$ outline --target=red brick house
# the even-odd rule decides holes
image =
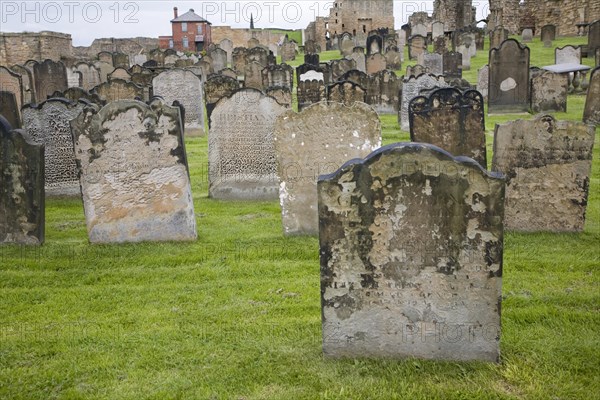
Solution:
[[[159,45],[161,49],[166,49],[171,48],[178,51],[187,52],[199,52],[207,48],[210,44],[212,39],[211,30],[211,23],[195,13],[192,9],[178,17],[178,8],[174,6],[174,19],[170,21],[172,25],[172,36],[159,36]]]

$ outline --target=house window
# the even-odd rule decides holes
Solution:
[[[189,46],[188,38],[187,37],[183,37],[183,46],[184,48],[188,48]]]
[[[197,30],[198,34],[201,35],[203,34],[203,25],[198,25]]]
[[[187,23],[185,22],[183,22],[181,26],[182,28],[182,32],[187,32]]]
[[[169,42],[169,48],[173,48],[174,47],[174,43],[173,39],[170,39]]]

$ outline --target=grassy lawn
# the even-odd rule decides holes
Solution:
[[[207,198],[207,138],[190,138],[186,140],[200,238],[195,243],[177,243],[97,246],[88,244],[81,200],[49,199],[47,203],[46,244],[40,248],[0,247],[0,399],[443,399],[585,399],[600,398],[600,160],[600,133],[597,129],[586,228],[581,234],[505,234],[501,356],[500,364],[406,360],[329,360],[322,357],[321,346],[318,241],[316,237],[283,238],[278,202],[251,203],[215,201]],[[408,140],[408,133],[399,131],[395,116],[382,116],[384,144]],[[581,120],[584,96],[569,96],[569,112],[556,114],[559,119]],[[553,64],[552,49],[544,49],[538,40],[532,44],[532,65]],[[494,123],[532,116],[487,117],[488,148],[491,153]],[[466,77],[474,83],[477,68],[486,63],[488,51],[479,53]],[[327,52],[322,59],[335,58],[339,52]],[[579,43],[576,38],[559,41]]]

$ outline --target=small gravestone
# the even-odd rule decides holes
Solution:
[[[505,227],[510,230],[525,231],[580,232],[584,229],[586,208],[588,197],[594,137],[594,127],[582,123],[569,121],[556,121],[552,116],[540,115],[534,120],[519,120],[496,126],[494,138],[494,152],[492,170],[504,173],[507,177]]]
[[[144,63],[148,61],[148,59],[146,55],[144,54],[135,54],[133,58],[133,64],[136,65],[142,66]]]
[[[288,110],[273,98],[253,89],[241,89],[228,98],[221,99],[212,112],[209,133],[209,196],[216,199],[237,200],[270,200],[278,198],[278,182],[276,174],[275,155],[273,140],[274,125],[277,116]]]
[[[351,54],[352,54],[355,44],[353,37],[348,33],[344,33],[339,39],[340,45],[340,51],[343,56],[347,56]]]
[[[183,139],[182,124],[179,108],[165,105],[158,99],[149,105],[135,100],[114,101],[103,108],[88,107],[71,124],[77,163],[80,170],[80,181],[89,240],[93,243],[113,243],[155,241],[184,241],[197,239],[196,222],[187,161]]]
[[[523,30],[522,35],[522,42],[524,43],[528,43],[532,42],[533,38],[533,31],[531,28],[527,28]]]
[[[153,89],[154,95],[161,96],[167,104],[171,104],[177,100],[185,109],[184,125],[187,134],[191,136],[204,134],[204,117],[202,81],[197,75],[190,71],[176,68],[162,72],[153,79]]]
[[[204,57],[198,62],[194,65],[195,69],[199,70],[201,71],[200,75],[203,76],[208,76],[214,73],[214,71],[211,59],[207,56],[205,57]]]
[[[305,53],[310,54],[316,54],[320,53],[320,49],[316,41],[310,39],[305,41],[304,48]]]
[[[567,99],[569,83],[568,75],[555,73],[547,71],[540,75],[531,79],[531,109],[534,113],[538,113],[548,111],[554,111],[567,112]]]
[[[383,54],[379,53],[375,53],[367,57],[366,64],[367,74],[372,75],[384,70],[388,68],[387,67],[386,60]]]
[[[111,64],[106,63],[101,61],[96,61],[93,65],[98,72],[99,72],[100,78],[100,83],[104,83],[108,81],[108,76],[114,69]]]
[[[70,121],[79,116],[87,102],[83,101],[72,102],[65,99],[56,98],[37,105],[28,105],[23,110],[24,128],[32,141],[45,147],[45,190],[47,195],[56,196],[77,196],[81,194],[70,126]]]
[[[423,90],[430,90],[439,88],[448,87],[448,85],[442,76],[437,76],[430,74],[421,74],[420,76],[405,78],[402,85],[402,95],[399,113],[399,123],[402,130],[406,131],[410,131],[409,114],[408,112],[410,101],[414,98],[421,95]]]
[[[364,52],[364,48],[362,47],[355,47],[353,50],[352,54],[350,54],[347,58],[355,61],[356,65],[356,69],[358,70],[366,73],[367,69],[366,58]]]
[[[142,99],[144,96],[144,92],[143,88],[131,82],[127,82],[120,79],[116,79],[97,86],[92,91],[93,94],[97,94],[105,103],[121,100],[132,100],[137,98]]]
[[[583,117],[583,121],[587,123],[596,125],[600,125],[600,67],[596,67],[591,73],[590,77],[590,81],[587,94]]]
[[[355,102],[366,102],[366,88],[354,82],[348,81],[339,81],[327,87],[327,100],[331,102],[339,102],[347,105],[351,105]]]
[[[509,35],[509,31],[501,26],[497,26],[491,33],[490,31],[490,50],[495,48],[499,48],[502,43],[506,40],[507,40]]]
[[[588,50],[589,54],[595,55],[596,49],[600,48],[600,19],[598,19],[591,23],[588,27]]]
[[[478,70],[478,78],[477,89],[482,95],[484,99],[487,99],[488,95],[489,75],[489,67],[487,64]]]
[[[210,128],[211,115],[216,105],[220,99],[233,96],[231,95],[240,88],[239,82],[235,79],[222,75],[211,75],[204,84],[204,96],[206,103],[207,116]]]
[[[94,65],[82,62],[76,64],[74,68],[82,74],[82,88],[88,91],[92,89],[96,86],[102,83],[100,72]]]
[[[244,71],[245,78],[244,85],[247,88],[251,88],[259,90],[264,90],[263,82],[262,71],[265,67],[261,64],[254,61],[247,64]]]
[[[470,69],[470,51],[471,45],[463,44],[462,44],[457,47],[457,53],[461,54],[462,58],[461,69],[463,71],[469,71]]]
[[[262,85],[264,88],[273,87],[286,87],[290,92],[293,88],[293,79],[294,71],[292,67],[286,64],[281,64],[277,65],[271,65],[267,67],[262,70]]]
[[[555,25],[547,24],[549,25],[544,25],[541,29],[541,40],[544,44],[544,47],[550,47],[552,46],[552,42],[556,39],[556,27]]]
[[[427,49],[426,37],[419,35],[415,35],[408,38],[409,54],[409,59],[414,60],[418,59]]]
[[[463,93],[459,90],[454,88],[444,88],[436,90],[428,97],[420,96],[415,98],[410,102],[409,111],[411,141],[432,144],[441,148],[456,156],[467,156],[478,162],[483,169],[487,169],[484,109],[483,95],[476,91],[467,91]]]
[[[347,161],[356,158],[363,158],[381,146],[381,125],[377,113],[365,103],[355,103],[351,106],[335,103],[322,102],[311,106],[300,113],[289,111],[279,116],[275,125],[275,147],[280,190],[279,192],[284,233],[288,235],[309,234],[318,234],[317,195],[317,179],[319,175],[333,173]]]
[[[102,62],[104,62],[110,64],[113,68],[114,70],[113,58],[113,54],[109,52],[105,51],[102,51],[97,54],[97,59]]]
[[[582,55],[580,46],[574,46],[569,45],[562,47],[555,49],[555,64],[580,64]]]
[[[514,39],[508,39],[501,44],[500,48],[494,48],[490,49],[489,76],[488,113],[511,113],[528,112],[530,104],[529,73],[530,51],[528,47],[522,45]]]
[[[108,80],[110,81],[116,79],[121,79],[127,82],[131,82],[131,75],[126,69],[122,68],[116,68],[112,73],[108,75]]]
[[[444,24],[444,23],[439,21],[435,21],[432,25],[432,39],[436,40],[436,38],[444,36],[445,29]]]
[[[402,86],[402,78],[397,76],[393,71],[389,70],[385,70],[377,73],[369,78],[366,85],[367,91],[366,102],[376,110],[378,114],[397,114],[398,112],[400,101],[399,97]]]
[[[443,70],[443,57],[441,54],[433,53],[425,53],[423,56],[423,66],[428,69],[429,72],[436,75],[442,75],[444,71]]]
[[[443,54],[443,74],[446,78],[451,79],[462,79],[463,61],[463,55],[459,52],[455,52],[451,51]]]
[[[33,68],[36,92],[38,102],[44,101],[56,91],[62,92],[68,88],[68,82],[66,68],[62,62],[56,62],[48,59],[41,63],[36,63]]]
[[[33,142],[23,130],[13,130],[7,120],[0,115],[0,244],[40,245],[44,242],[45,220],[44,165],[44,147]]]
[[[223,69],[227,68],[227,52],[220,48],[216,48],[209,53],[210,58],[211,56],[213,69],[215,73],[219,73]]]
[[[393,47],[388,48],[385,54],[386,63],[388,69],[395,70],[400,70],[402,67],[402,54],[400,50],[395,46],[391,46]]]
[[[21,110],[20,110],[14,93],[6,91],[0,91],[0,114],[7,120],[11,127],[15,127],[17,129],[21,128],[22,124]]]
[[[384,147],[362,160],[353,160],[334,173],[320,177],[318,182],[323,348],[325,356],[359,358],[369,357],[392,358],[414,357],[441,360],[474,360],[498,362],[500,349],[500,310],[502,298],[503,214],[504,182],[501,175],[488,173],[471,160],[453,157],[435,146],[413,143],[398,143]]]
[[[227,54],[227,63],[230,64],[232,63],[232,56],[233,50],[234,48],[233,43],[230,39],[226,38],[219,43],[219,47],[224,50]]]
[[[319,77],[313,78],[307,77],[299,82],[297,88],[298,110],[301,111],[312,104],[326,100],[326,87],[323,80],[322,73],[318,73],[314,71],[310,71],[322,75]]]

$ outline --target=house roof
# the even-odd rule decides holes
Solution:
[[[212,25],[211,23],[202,17],[196,14],[195,13],[193,9],[190,9],[189,11],[174,19],[169,22],[200,22],[207,23]]]

